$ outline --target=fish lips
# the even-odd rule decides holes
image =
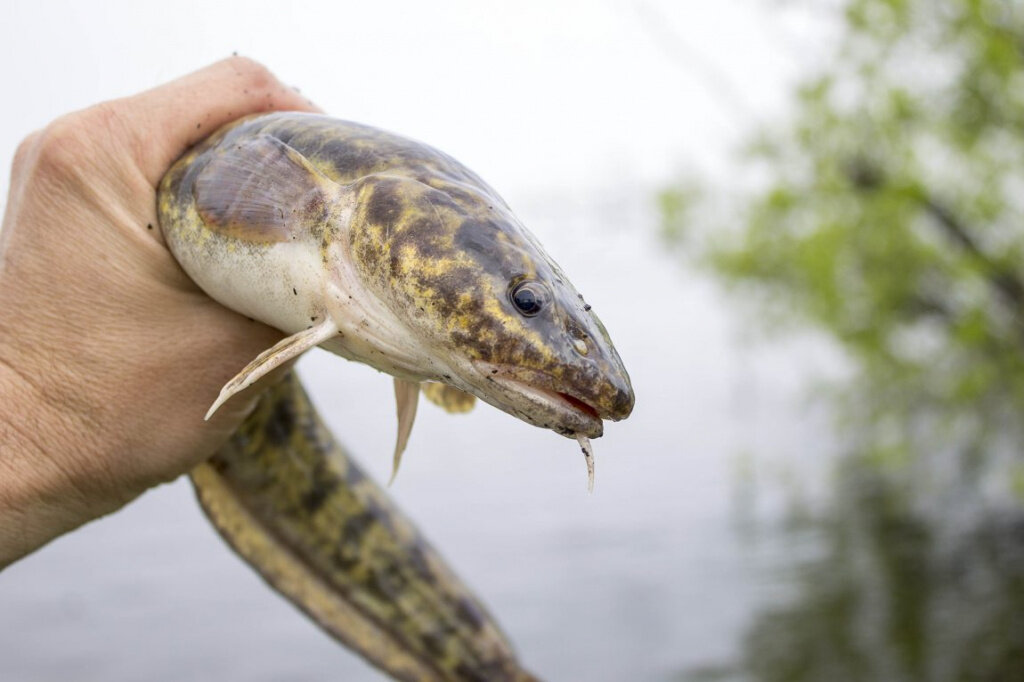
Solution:
[[[532,424],[549,429],[568,437],[579,435],[596,438],[603,436],[603,419],[619,420],[629,415],[633,402],[631,390],[611,407],[603,409],[586,397],[567,392],[564,384],[551,375],[535,370],[477,360],[472,363],[475,369],[485,381],[485,394],[482,398],[493,405]]]

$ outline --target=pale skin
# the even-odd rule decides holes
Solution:
[[[163,243],[155,212],[155,188],[166,169],[189,146],[227,122],[248,114],[276,110],[316,110],[308,101],[254,61],[236,56],[149,91],[66,115],[25,139],[15,153],[0,249],[0,569],[88,521],[117,510],[149,488],[174,479],[214,453],[251,410],[259,385],[223,406],[208,423],[202,418],[223,384],[251,359],[281,339],[281,333],[233,313],[208,298],[181,270]]]

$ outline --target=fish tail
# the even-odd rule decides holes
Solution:
[[[276,589],[335,638],[396,679],[412,681],[524,681],[536,679],[520,666],[508,641],[484,607],[389,499],[351,460],[323,424],[293,372],[265,393],[253,413],[214,457],[191,472],[191,478],[204,511],[229,545]]]

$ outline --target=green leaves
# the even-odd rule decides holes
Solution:
[[[1024,3],[1001,0],[847,0],[843,9],[848,34],[827,67],[797,90],[796,117],[787,124],[762,132],[752,146],[751,161],[768,169],[769,182],[758,192],[729,199],[739,207],[740,228],[720,230],[698,256],[716,275],[747,298],[771,302],[793,321],[821,327],[846,349],[861,373],[850,394],[874,405],[852,422],[861,437],[875,433],[879,444],[885,440],[879,414],[902,420],[912,454],[953,446],[972,450],[996,436],[1024,446],[1024,235]],[[661,197],[667,235],[679,242],[697,199],[685,188]],[[954,423],[940,434],[928,424]],[[700,244],[692,239],[682,245],[692,253]]]

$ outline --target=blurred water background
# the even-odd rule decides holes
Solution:
[[[596,442],[596,491],[587,496],[584,465],[573,442],[517,422],[485,405],[464,417],[423,406],[392,495],[496,614],[530,668],[547,680],[820,680],[1024,680],[1024,513],[1004,482],[1019,459],[1011,438],[967,457],[953,445],[930,458],[862,456],[859,439],[836,423],[845,413],[833,387],[856,381],[862,366],[827,329],[808,325],[781,337],[761,335],[760,297],[726,290],[691,253],[677,210],[697,178],[717,186],[766,187],[766,177],[744,172],[734,150],[762,124],[792,115],[792,88],[818,66],[843,26],[839,3],[732,1],[715,3],[420,3],[158,4],[8,3],[0,27],[0,82],[9,96],[0,131],[0,157],[9,158],[21,137],[66,110],[142,89],[237,50],[264,61],[332,114],[377,125],[430,142],[460,159],[497,187],[601,315],[630,371],[638,399],[635,414]],[[0,574],[0,680],[378,680],[381,676],[318,631],[229,551],[200,513],[186,481],[151,491],[122,511],[59,540]],[[329,424],[377,481],[387,480],[394,424],[390,378],[315,351],[300,362],[300,373]],[[706,235],[731,215],[720,200],[693,219]]]

